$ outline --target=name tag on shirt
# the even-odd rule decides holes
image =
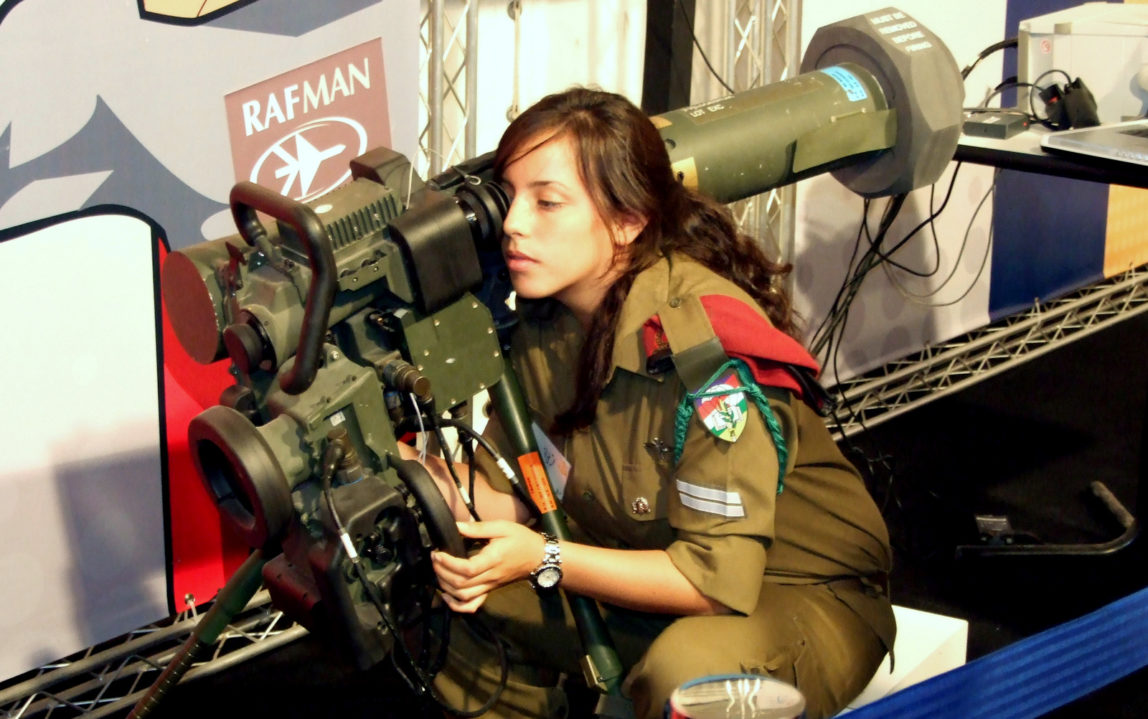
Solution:
[[[548,436],[535,422],[531,427],[538,446],[540,455],[551,483],[553,492],[560,502],[563,497],[564,491],[571,468],[571,464],[562,454]]]

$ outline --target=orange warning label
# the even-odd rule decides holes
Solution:
[[[557,510],[557,505],[540,455],[537,451],[518,457],[518,461],[530,495],[542,515]]]

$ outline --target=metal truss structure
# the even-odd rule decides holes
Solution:
[[[470,70],[477,66],[478,0],[424,0],[423,13],[420,25],[420,117],[419,156],[416,161],[416,170],[424,177],[434,176],[446,168],[476,155],[476,128],[473,119],[477,101],[477,73]],[[511,0],[511,9],[517,8],[519,0]]]
[[[157,679],[191,634],[200,618],[200,612],[194,607],[169,619],[134,631],[18,677],[0,686],[0,719],[69,719],[73,717],[124,717]],[[184,676],[184,682],[212,674],[289,643],[304,635],[307,631],[270,606],[268,592],[257,593],[242,613],[235,617],[208,654],[200,658]]]
[[[800,2],[795,0],[730,0],[729,45],[727,49],[727,80],[736,92],[785,80],[797,74],[800,63]],[[743,229],[761,241],[783,261],[793,260],[795,229],[794,224],[796,193],[794,185],[790,184],[733,204],[731,208]]]
[[[800,0],[728,0],[724,7],[708,3],[703,6],[714,18],[698,17],[699,33],[704,22],[715,23],[705,34],[721,52],[722,62],[713,56],[714,70],[722,74],[721,81],[709,74],[701,82],[695,72],[694,98],[711,99],[732,91],[739,92],[785,80],[797,74],[800,63]],[[740,228],[763,243],[771,255],[790,261],[794,254],[794,224],[796,193],[793,185],[786,185],[729,205]]]
[[[1079,339],[1148,310],[1148,266],[1143,266],[1045,303],[1037,302],[1028,310],[886,365],[869,373],[838,384],[835,390],[841,405],[838,412],[839,425],[833,427],[836,437],[848,436],[936,399],[958,391],[975,383],[1042,355],[1072,340]]]

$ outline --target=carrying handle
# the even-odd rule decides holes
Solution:
[[[325,228],[314,211],[306,205],[251,182],[244,181],[236,184],[229,195],[233,217],[240,234],[249,245],[268,251],[268,233],[256,213],[261,212],[289,225],[295,230],[306,253],[312,274],[294,364],[287,373],[280,377],[280,387],[289,394],[296,395],[306,390],[313,382],[320,362],[321,351],[337,287],[335,258]]]

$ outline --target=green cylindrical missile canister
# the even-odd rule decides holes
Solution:
[[[664,138],[675,172],[683,183],[725,204],[829,170],[847,159],[866,153],[880,152],[892,146],[896,136],[895,115],[890,109],[880,85],[867,70],[851,62],[798,75],[791,79],[656,116],[652,119]]]

